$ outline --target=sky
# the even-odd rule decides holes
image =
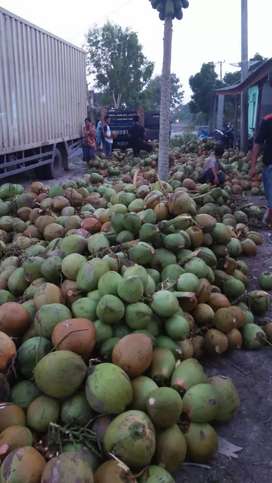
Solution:
[[[78,0],[74,1],[62,0],[0,0],[0,6],[7,9],[58,36],[80,47],[84,45],[87,30],[95,24],[102,26],[107,20],[132,29],[137,32],[145,54],[151,60],[155,63],[155,74],[160,74],[162,63],[162,48],[163,24],[159,19],[156,11],[152,9],[149,0]],[[172,64],[172,72],[176,73],[181,80],[185,91],[185,101],[190,99],[189,77],[199,71],[203,62],[217,61],[224,61],[223,72],[236,70],[229,64],[240,62],[240,0],[191,0],[189,9],[185,10],[183,21],[174,21]],[[253,56],[257,51],[266,57],[272,57],[272,51],[270,39],[272,11],[272,0],[248,0],[249,18],[249,56]]]

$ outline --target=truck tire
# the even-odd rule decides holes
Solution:
[[[63,163],[62,154],[60,150],[56,148],[54,157],[53,161],[49,164],[36,169],[36,173],[39,178],[42,179],[52,179],[60,177],[64,174],[64,168]]]

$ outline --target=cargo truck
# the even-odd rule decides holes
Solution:
[[[60,176],[68,166],[68,159],[72,148],[80,142],[82,127],[87,111],[86,58],[83,50],[57,37],[0,7],[0,179],[30,170],[35,169],[39,178],[50,178]]]

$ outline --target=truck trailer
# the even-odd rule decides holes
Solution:
[[[38,177],[43,179],[59,176],[68,168],[68,158],[72,148],[80,142],[82,127],[87,111],[86,55],[83,50],[57,37],[0,7],[0,179],[30,170],[35,169]]]

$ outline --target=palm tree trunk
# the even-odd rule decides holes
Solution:
[[[160,116],[160,125],[159,148],[159,175],[160,179],[166,181],[168,177],[169,167],[169,142],[170,120],[170,103],[171,75],[171,65],[172,43],[172,18],[166,18],[164,25],[164,42],[163,63],[161,85],[161,93]]]

